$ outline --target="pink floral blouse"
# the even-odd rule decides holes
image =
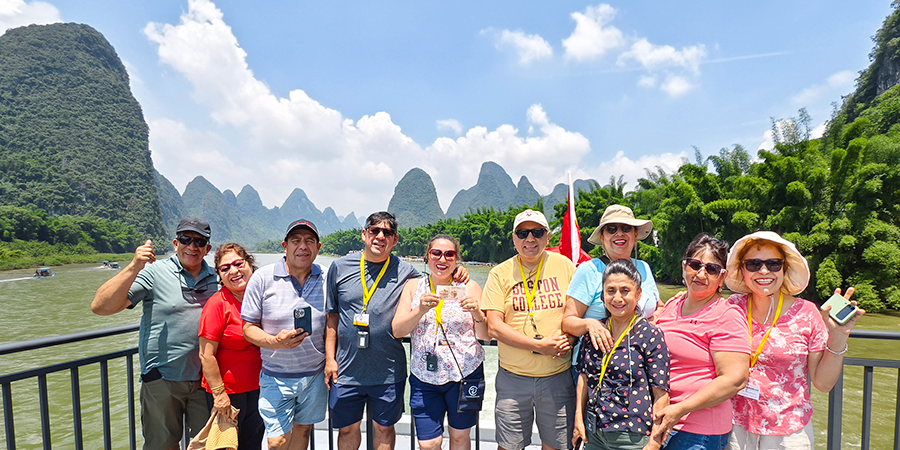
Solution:
[[[452,301],[444,301],[442,309],[442,323],[447,336],[446,340],[437,325],[434,307],[426,313],[411,333],[411,355],[410,370],[420,380],[426,383],[438,385],[459,381],[476,370],[484,361],[484,351],[475,334],[474,321],[470,313],[463,310],[458,300]],[[421,296],[430,290],[428,276],[421,278],[411,302],[411,309],[418,308]],[[426,370],[426,355],[429,351],[438,355],[438,370],[434,372]],[[452,286],[465,286],[465,284],[453,281]],[[456,360],[462,370],[461,375]]]
[[[787,312],[783,312],[769,336],[755,365],[751,368],[748,384],[760,387],[759,401],[738,395],[733,398],[735,423],[752,433],[760,435],[787,435],[802,429],[812,418],[813,409],[810,399],[810,383],[808,375],[808,358],[811,353],[823,351],[828,337],[827,328],[816,305],[809,301],[797,298]],[[752,355],[756,351],[768,328],[754,317],[752,331]],[[734,294],[728,300],[742,309],[746,323],[748,301],[747,294]]]

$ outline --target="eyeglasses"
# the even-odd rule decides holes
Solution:
[[[537,228],[533,229],[525,229],[515,230],[514,233],[519,239],[527,239],[529,233],[537,239],[541,238],[545,235],[548,230],[544,228]]]
[[[774,259],[763,260],[757,259],[748,259],[743,261],[743,265],[745,269],[751,272],[758,272],[764,264],[769,272],[778,272],[782,270],[784,263],[784,259]]]
[[[449,250],[443,251],[436,249],[432,249],[428,251],[432,257],[436,260],[440,259],[442,256],[449,260],[455,259],[458,253],[454,250]]]
[[[208,238],[200,237],[192,237],[184,235],[179,235],[175,237],[179,243],[185,246],[189,246],[193,242],[197,248],[202,248],[207,246],[209,242]]]
[[[373,237],[377,237],[379,234],[383,234],[385,238],[390,238],[395,236],[396,232],[390,228],[372,227],[368,227],[367,230],[368,234]]]
[[[217,267],[217,271],[220,273],[225,273],[229,271],[232,266],[237,269],[240,269],[245,263],[245,259],[237,259],[229,263],[223,264]]]
[[[616,234],[620,228],[623,233],[630,233],[634,227],[630,225],[626,224],[609,224],[603,227],[604,231],[608,234]]]
[[[718,264],[712,263],[703,263],[699,260],[690,258],[692,259],[685,259],[684,261],[685,265],[694,271],[699,272],[703,267],[708,275],[719,275],[723,269],[723,266]]]

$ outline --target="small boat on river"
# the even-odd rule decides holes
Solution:
[[[35,278],[42,278],[55,276],[56,274],[51,271],[50,268],[42,267],[44,268],[39,268],[35,270],[35,274],[32,276]]]

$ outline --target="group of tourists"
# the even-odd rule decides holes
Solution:
[[[377,450],[392,450],[408,378],[410,389],[409,404],[421,449],[440,450],[446,430],[451,450],[467,450],[486,390],[483,341],[497,339],[499,366],[495,381],[495,441],[501,450],[518,450],[530,445],[535,423],[543,450],[576,448],[601,449],[812,449],[810,384],[827,393],[839,378],[849,335],[862,309],[842,325],[829,318],[829,310],[797,297],[811,278],[807,262],[794,245],[773,232],[760,231],[739,239],[730,250],[727,242],[702,233],[690,243],[681,262],[686,290],[663,302],[648,264],[636,258],[635,245],[652,233],[652,222],[635,218],[629,207],[610,205],[588,241],[602,247],[604,255],[576,266],[565,256],[547,251],[551,229],[543,213],[527,209],[515,217],[511,237],[517,254],[492,269],[483,290],[458,263],[461,248],[455,238],[441,233],[427,242],[424,275],[390,252],[399,240],[397,219],[385,211],[369,215],[362,231],[363,251],[333,260],[326,273],[315,261],[322,244],[315,224],[301,219],[289,224],[282,243],[285,253],[279,262],[258,268],[252,255],[237,243],[222,244],[215,252],[213,268],[203,260],[211,248],[208,222],[186,217],[177,225],[173,257],[157,261],[150,240],[136,249],[133,261],[98,289],[91,307],[100,316],[143,305],[138,349],[141,367],[141,415],[145,450],[177,449],[186,424],[192,436],[207,424],[211,410],[235,422],[239,448],[261,448],[306,450],[314,424],[330,417],[341,450],[359,449],[363,411],[368,403],[375,427],[370,432]],[[411,339],[408,377],[406,351],[399,338]],[[724,286],[736,293],[726,300],[721,295]]]

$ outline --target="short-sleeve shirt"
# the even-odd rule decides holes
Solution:
[[[443,334],[437,326],[435,308],[430,309],[422,318],[410,334],[411,342],[411,354],[410,371],[420,380],[428,384],[441,385],[449,382],[458,381],[474,372],[483,363],[485,353],[476,336],[474,320],[469,312],[463,310],[459,301],[444,300],[441,312]],[[422,295],[431,291],[428,279],[423,277],[417,281],[417,288],[411,302],[411,309],[417,309]],[[438,371],[428,371],[426,367],[426,354],[431,352],[438,356]],[[465,286],[465,283],[453,281],[452,286]]]
[[[303,377],[319,372],[324,368],[325,355],[324,350],[325,310],[324,290],[325,286],[324,274],[318,264],[313,264],[303,284],[287,271],[284,256],[280,261],[260,268],[251,276],[244,294],[241,317],[244,321],[259,324],[263,331],[271,335],[277,335],[281,330],[294,330],[294,309],[310,306],[312,314],[312,330],[308,330],[309,336],[298,346],[292,349],[276,349],[264,348],[260,350],[263,362],[262,369],[263,373],[275,377]]]
[[[657,388],[665,391],[669,391],[669,356],[663,334],[659,329],[642,318],[637,321],[633,328],[619,346],[614,350],[605,374],[603,380],[599,380],[604,352],[594,349],[588,334],[582,337],[582,345],[578,357],[577,370],[587,377],[588,400],[587,408],[596,412],[598,420],[598,430],[613,432],[626,432],[650,435],[653,423],[652,416],[653,397],[651,388]]]
[[[602,274],[607,265],[601,258],[595,258],[590,261],[580,264],[573,275],[566,294],[588,307],[583,317],[600,320],[605,319],[607,315],[603,300]],[[645,318],[652,317],[660,297],[659,291],[649,265],[644,261],[637,259],[631,259],[642,278],[641,286],[642,294],[638,303]]]
[[[670,356],[670,402],[674,404],[683,401],[705,386],[717,376],[715,364],[711,352],[716,351],[750,354],[749,330],[740,309],[723,298],[718,298],[691,315],[685,316],[681,313],[685,298],[681,295],[669,301],[661,312],[656,324],[664,333]],[[722,435],[732,430],[732,400],[728,399],[719,405],[686,414],[675,428],[691,433],[707,435]]]
[[[196,280],[180,263],[176,255],[147,265],[140,271],[128,292],[128,298],[131,304],[128,308],[134,308],[138,303],[143,302],[139,339],[139,357],[141,365],[141,374],[146,374],[154,368],[158,369],[163,379],[171,381],[196,381],[201,379],[201,367],[199,355],[198,325],[202,309],[209,297],[218,291],[217,277],[213,269],[204,260]]]
[[[757,361],[751,369],[748,384],[758,386],[760,390],[759,400],[753,400],[739,395],[734,397],[735,423],[756,434],[763,435],[788,435],[800,430],[810,422],[813,412],[810,396],[811,389],[808,374],[809,369],[808,358],[811,353],[824,351],[828,336],[827,328],[816,305],[806,300],[796,298],[790,308],[777,319]],[[751,350],[755,353],[768,327],[754,320]],[[746,294],[736,294],[729,297],[729,302],[741,308],[746,326],[748,301]]]
[[[259,347],[247,342],[243,335],[243,323],[240,316],[241,302],[227,289],[223,287],[208,300],[202,311],[199,326],[199,336],[218,343],[215,355],[226,392],[230,394],[247,392],[259,389],[259,375],[261,367],[261,363]],[[203,388],[210,392],[210,387],[204,375],[202,382]]]
[[[561,323],[565,307],[567,287],[576,268],[571,260],[559,254],[544,251],[542,273],[537,281],[537,265],[529,272],[526,268],[525,275],[529,292],[537,290],[533,300],[534,304],[534,320],[539,334],[546,338],[562,335]],[[529,309],[517,255],[494,267],[490,272],[483,292],[481,306],[484,311],[498,311],[504,314],[504,322],[531,339],[537,335],[528,315]],[[571,357],[569,353],[557,358],[536,354],[529,350],[517,348],[499,341],[498,345],[499,365],[513,374],[532,377],[545,377],[561,373],[571,367]]]
[[[392,322],[400,296],[407,280],[419,277],[419,273],[412,265],[392,255],[388,261],[380,263],[366,262],[365,267],[366,287],[375,290],[367,306],[370,326],[362,328],[353,324],[354,315],[363,312],[363,291],[360,275],[360,260],[362,252],[342,257],[332,262],[327,275],[326,313],[338,315],[338,338],[336,359],[338,364],[338,383],[346,385],[369,386],[400,383],[406,379],[406,351],[400,340],[393,336]],[[368,348],[357,348],[358,332],[366,329],[370,335]],[[389,264],[377,287],[373,284],[384,264]]]

